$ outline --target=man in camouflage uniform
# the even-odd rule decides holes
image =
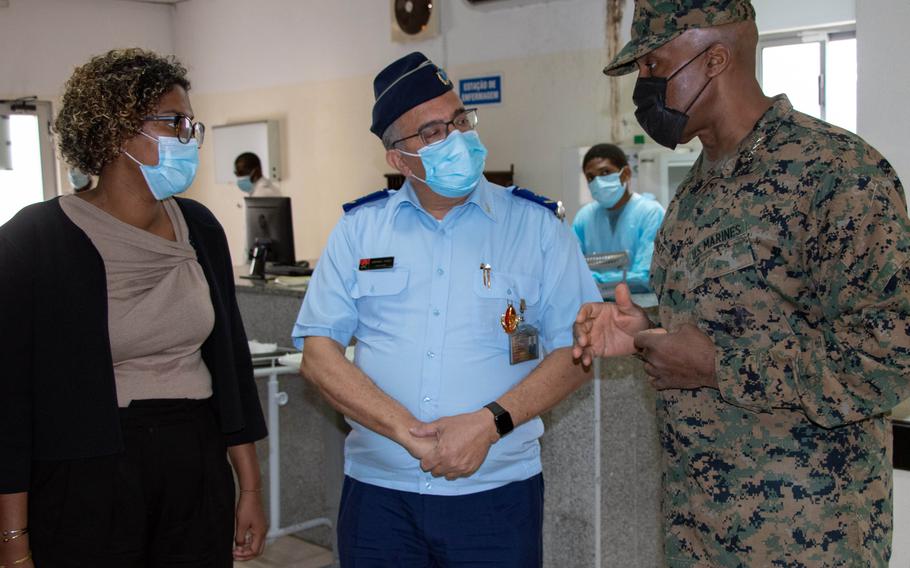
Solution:
[[[640,71],[634,95],[639,122],[654,139],[670,147],[698,136],[705,149],[669,207],[656,242],[651,281],[659,299],[660,328],[655,329],[622,288],[615,304],[584,305],[576,323],[575,356],[638,354],[656,389],[663,458],[665,553],[669,566],[888,566],[892,533],[891,429],[885,413],[910,394],[910,232],[902,186],[890,164],[859,137],[794,110],[785,96],[765,97],[755,78],[756,27],[749,0],[637,0],[632,40],[604,70],[609,75]]]

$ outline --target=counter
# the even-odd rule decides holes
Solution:
[[[600,567],[661,566],[662,531],[660,509],[660,457],[655,410],[656,400],[639,360],[631,357],[598,360],[595,366],[595,380],[585,385],[543,417],[547,431],[541,440],[543,466],[546,488],[544,539],[545,566]],[[653,294],[633,295],[633,302],[644,307],[652,319],[657,319],[656,298]]]

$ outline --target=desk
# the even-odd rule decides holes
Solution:
[[[343,444],[346,426],[338,415],[322,398],[316,390],[299,376],[296,368],[280,367],[275,378],[280,384],[280,391],[286,393],[289,403],[278,408],[278,426],[270,425],[270,434],[280,440],[280,469],[273,473],[269,465],[270,439],[258,442],[257,447],[263,479],[264,496],[272,493],[269,481],[275,475],[280,475],[280,520],[291,526],[318,518],[336,519],[343,475]],[[305,292],[305,288],[285,288],[238,278],[235,282],[237,300],[248,338],[289,348],[291,330]],[[301,533],[305,539],[325,547],[332,547],[335,532],[327,525],[318,525]],[[268,372],[256,380],[260,400],[265,412],[271,398]],[[265,502],[268,517],[274,519],[274,514]],[[245,268],[240,268],[237,274],[246,274]],[[273,520],[272,526],[280,528]]]
[[[279,376],[284,375],[296,376],[298,367],[285,365],[274,362],[271,366],[254,369],[254,378],[267,378],[268,395],[266,403],[269,434],[268,443],[268,455],[269,495],[268,506],[270,525],[267,537],[270,541],[280,537],[320,526],[332,527],[332,521],[326,516],[318,517],[283,527],[281,523],[282,494],[281,489],[281,466],[280,407],[285,406],[289,400],[287,393],[280,390]],[[320,472],[313,472],[314,477],[318,477]]]

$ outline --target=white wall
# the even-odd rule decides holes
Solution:
[[[905,57],[910,51],[910,35],[906,32],[910,24],[910,3],[905,0],[858,0],[857,5],[858,86],[858,133],[878,149],[893,164],[906,187],[910,182],[910,143],[907,136],[910,131],[910,77],[906,70]]]
[[[889,568],[910,568],[910,471],[894,470],[894,498],[893,502],[894,518],[894,531],[892,556]]]
[[[247,0],[191,0],[177,5],[177,52],[193,69],[197,91],[223,91],[335,79],[373,73],[389,61],[416,48],[444,66],[529,57],[540,54],[604,48],[605,0],[506,0],[483,8],[471,6],[463,0],[440,0],[442,35],[432,40],[398,45],[389,41],[390,13],[387,0],[334,0],[330,2],[311,0],[271,0],[253,5]],[[761,33],[852,21],[856,18],[855,0],[753,0]],[[626,35],[634,4],[628,0],[623,31]]]
[[[277,120],[281,126],[284,173],[280,189],[293,199],[297,257],[310,258],[319,256],[329,232],[341,215],[341,204],[385,186],[382,174],[390,171],[380,141],[368,131],[372,104],[371,75],[240,92],[190,93],[196,115],[214,125],[265,118]],[[606,115],[606,93],[609,84],[599,73],[604,57],[599,51],[592,50],[449,68],[453,77],[497,71],[503,74],[506,94],[504,104],[480,108],[480,135],[490,151],[487,169],[506,169],[514,163],[517,183],[558,198],[562,193],[561,162],[564,148],[590,144],[609,136],[609,121]],[[240,192],[233,185],[217,184],[213,178],[211,145],[207,143],[201,150],[199,172],[189,195],[210,207],[228,231],[235,260],[242,258],[243,223]],[[572,85],[571,93],[566,93],[565,85]]]
[[[768,33],[786,31],[801,28],[822,26],[853,21],[856,19],[856,0],[751,0],[756,11],[757,25],[761,33]],[[873,3],[878,0],[864,0]]]
[[[559,200],[563,193],[562,166],[563,150],[609,139],[610,120],[607,103],[610,82],[600,72],[606,61],[604,50],[605,0],[508,1],[484,9],[472,8],[463,0],[442,0],[442,36],[424,42],[404,44],[391,42],[389,1],[338,0],[331,2],[280,0],[258,3],[255,10],[260,32],[248,42],[237,39],[251,13],[250,4],[241,0],[192,0],[177,6],[176,52],[189,67],[193,88],[191,96],[196,114],[211,125],[267,118],[278,120],[282,130],[283,192],[293,198],[297,257],[318,257],[344,202],[385,186],[382,174],[390,171],[380,141],[368,132],[373,99],[372,78],[381,68],[405,53],[419,49],[446,68],[453,78],[495,73],[503,74],[503,104],[480,107],[480,135],[490,151],[487,169],[506,169],[514,163],[517,182]],[[240,192],[230,185],[213,182],[210,149],[203,146],[199,174],[189,195],[209,205],[227,229],[235,262],[242,258],[243,224]],[[626,103],[631,108],[631,90]]]
[[[910,51],[910,36],[906,33],[910,21],[910,4],[905,0],[857,0],[856,5],[856,16],[858,63],[858,133],[879,150],[891,162],[905,183],[910,182],[910,145],[905,134],[910,130],[910,108],[906,105],[910,97],[910,76],[904,71],[903,56]],[[910,568],[910,472],[895,470],[894,485],[894,526],[892,568]],[[910,418],[910,406],[906,403],[894,412],[897,417]]]
[[[193,70],[194,88],[197,92],[228,91],[340,79],[362,75],[372,75],[396,58],[417,49],[444,67],[497,60],[530,57],[541,54],[602,48],[606,0],[555,0],[531,2],[505,2],[499,7],[483,9],[472,7],[463,0],[442,0],[437,3],[441,11],[442,36],[424,41],[401,44],[390,41],[391,18],[388,0],[272,0],[254,3],[247,0],[191,0],[177,5],[177,52]]]
[[[904,0],[858,0],[857,5],[858,86],[858,133],[877,148],[894,166],[906,185],[910,180],[910,145],[905,134],[910,130],[910,109],[906,106],[910,97],[910,76],[903,71],[902,56],[910,51],[910,37],[906,32],[910,19],[910,4]],[[894,532],[891,568],[910,568],[910,471],[894,471]],[[895,410],[895,416],[910,420],[910,403],[905,403]]]
[[[21,96],[36,95],[45,100],[59,98],[63,84],[75,67],[87,61],[90,56],[118,47],[143,47],[165,53],[173,53],[174,46],[173,8],[165,5],[125,2],[114,0],[9,0],[9,6],[0,10],[0,98],[13,98]]]

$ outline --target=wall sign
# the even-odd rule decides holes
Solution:
[[[497,104],[502,102],[502,75],[489,76],[463,79],[459,80],[459,94],[463,102],[467,106],[471,106],[489,104]]]

